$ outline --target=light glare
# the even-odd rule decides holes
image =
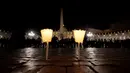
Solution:
[[[35,36],[35,33],[32,31],[27,34],[30,36]]]
[[[87,35],[88,37],[92,37],[93,35],[90,31]]]

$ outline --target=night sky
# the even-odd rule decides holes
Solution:
[[[54,1],[50,3],[49,1],[47,2],[37,3],[33,2],[29,2],[9,3],[4,4],[1,8],[1,28],[12,29],[10,28],[19,29],[24,29],[31,28],[38,29],[47,28],[51,28],[55,30],[59,29],[60,21],[60,8],[63,8],[64,18],[64,26],[71,30],[72,29],[78,28],[80,27],[91,28],[104,29],[108,29],[110,26],[110,24],[121,23],[125,23],[129,24],[130,16],[127,4],[123,5],[123,6],[119,4],[120,5],[110,4],[102,4],[95,3],[91,4],[83,2],[79,0],[74,0],[76,1],[71,0],[73,1],[61,1],[63,2]]]

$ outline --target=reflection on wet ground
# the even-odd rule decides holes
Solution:
[[[80,59],[79,61],[75,55],[75,49],[69,48],[50,48],[49,51],[49,59],[47,62],[45,59],[45,49],[41,48],[36,48],[26,47],[28,48],[19,49],[10,51],[6,49],[1,48],[0,55],[1,73],[128,73],[130,72],[129,68],[130,62],[130,49],[108,48],[89,48],[81,49],[80,53],[81,53]]]

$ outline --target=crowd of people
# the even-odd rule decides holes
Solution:
[[[54,36],[52,39],[53,40],[49,43],[49,47],[54,48],[60,48],[58,47],[67,48],[74,48],[75,46],[75,42],[73,37],[70,39],[67,38],[65,39],[58,40],[58,38]],[[45,47],[46,45],[46,43],[42,42],[41,39],[36,39],[38,40],[32,39],[27,39],[26,41],[26,45],[24,46],[29,47],[29,46],[38,47]]]
[[[122,40],[108,40],[110,41],[106,40],[97,40],[93,41],[95,40],[88,41],[87,38],[85,38],[83,44],[80,45],[84,47],[84,48],[89,47],[104,48],[130,48],[129,43],[130,43],[130,39]],[[52,39],[53,40],[49,43],[49,47],[52,48],[60,48],[58,47],[65,48],[75,48],[77,44],[74,39],[73,37],[69,39],[69,38],[58,40],[58,38],[54,36]],[[24,40],[23,44],[19,44],[22,45],[25,47],[31,47],[44,48],[46,45],[46,43],[43,43],[40,38],[36,40],[34,39],[30,39]],[[12,47],[13,41],[8,39],[0,39],[0,47],[6,48],[4,47],[8,48]],[[15,45],[13,46],[17,46],[19,45]]]
[[[122,40],[114,40],[110,39],[112,40],[107,41],[109,40],[104,40],[92,41],[88,41],[85,43],[84,44],[85,47],[90,47],[103,48],[130,48],[129,42],[130,44],[130,39]]]

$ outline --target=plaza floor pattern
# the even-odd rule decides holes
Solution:
[[[64,49],[50,49],[49,54],[49,59],[47,60],[45,60],[45,56],[44,55],[45,53],[43,49],[31,48],[26,48],[24,49],[16,50],[15,52],[11,53],[8,56],[8,58],[0,60],[1,62],[1,69],[2,73],[130,73],[130,67],[129,69],[130,63],[130,50],[128,49],[110,48],[89,48],[81,49],[80,54],[81,52],[80,59],[77,58],[74,53],[75,49]],[[6,62],[6,66],[5,64]]]

